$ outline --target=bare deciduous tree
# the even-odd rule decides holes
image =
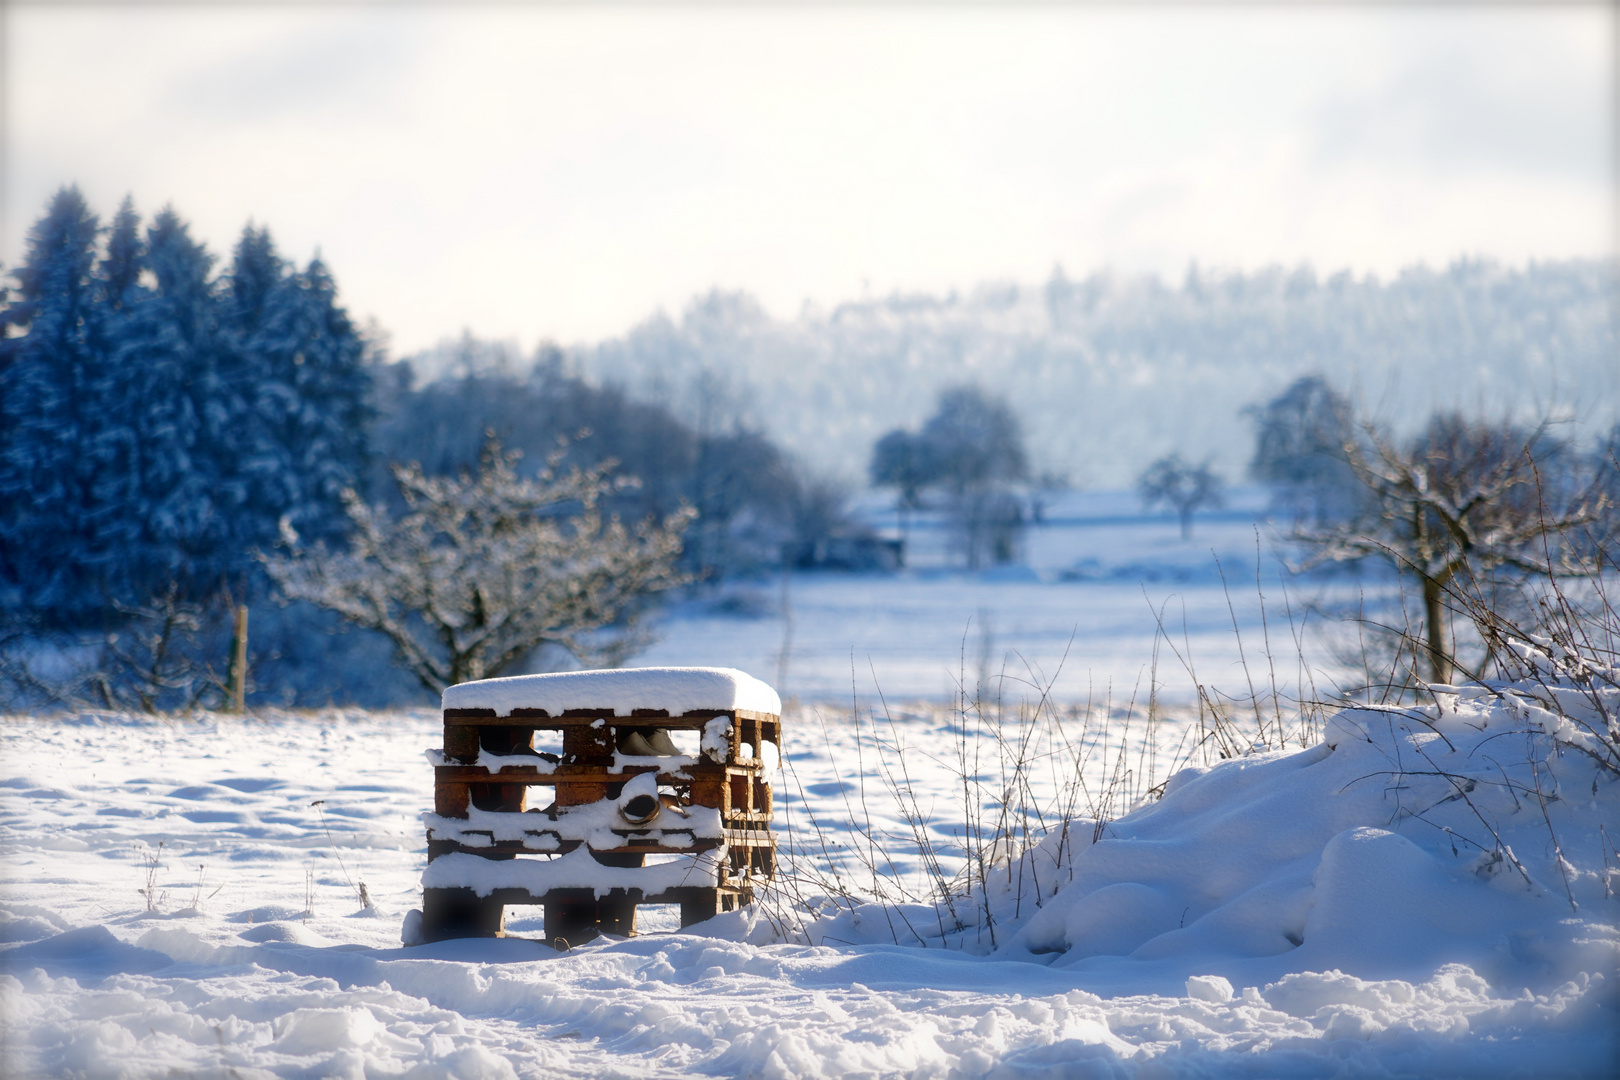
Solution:
[[[1211,470],[1207,462],[1196,465],[1186,462],[1176,453],[1154,461],[1137,480],[1138,493],[1147,507],[1163,502],[1177,512],[1183,541],[1191,537],[1193,513],[1200,508],[1221,506],[1224,500],[1220,478]]]
[[[1488,588],[1494,575],[1513,572],[1549,576],[1586,572],[1591,544],[1570,544],[1572,531],[1602,520],[1608,499],[1600,479],[1581,467],[1567,446],[1547,435],[1546,424],[1530,431],[1508,423],[1488,424],[1453,414],[1435,415],[1424,432],[1403,448],[1371,425],[1364,425],[1365,438],[1344,444],[1344,457],[1370,496],[1362,510],[1348,521],[1299,527],[1293,537],[1314,549],[1305,566],[1380,555],[1418,583],[1423,603],[1423,644],[1433,682],[1449,683],[1456,666],[1447,613]]]
[[[112,603],[123,623],[118,631],[107,633],[105,663],[87,681],[106,708],[135,707],[148,714],[160,712],[160,703],[184,709],[194,706],[205,692],[217,687],[217,681],[207,676],[195,655],[194,640],[204,621],[203,605],[182,601],[178,583],[173,583],[144,604]]]
[[[396,521],[348,491],[344,499],[354,530],[348,552],[320,547],[262,558],[267,570],[287,598],[307,600],[388,637],[400,662],[434,693],[456,683],[498,675],[542,644],[558,645],[583,660],[612,663],[624,658],[627,626],[641,597],[682,582],[673,565],[692,512],[684,509],[657,523],[651,519],[632,529],[600,512],[601,497],[630,481],[610,479],[613,462],[559,473],[560,452],[534,479],[519,478],[514,467],[519,455],[488,442],[477,476],[429,477],[415,463],[392,468],[408,512]],[[617,623],[622,630],[604,645],[591,639],[593,633]]]

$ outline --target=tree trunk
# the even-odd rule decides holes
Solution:
[[[1425,576],[1422,580],[1426,630],[1426,639],[1431,678],[1434,683],[1448,684],[1451,678],[1452,666],[1446,634],[1445,611],[1442,601],[1443,591],[1440,580]]]
[[[482,679],[484,675],[482,657],[475,652],[452,653],[446,685],[455,685],[465,682]]]
[[[247,657],[248,611],[247,605],[239,605],[236,609],[230,661],[230,710],[237,714],[245,713],[245,689]]]
[[[1190,540],[1192,533],[1192,507],[1178,507],[1178,513],[1181,531],[1181,537],[1183,541]]]

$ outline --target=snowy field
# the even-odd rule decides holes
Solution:
[[[1152,676],[1170,699],[1191,700],[1195,680],[1160,639],[1158,617],[1204,683],[1230,690],[1245,682],[1242,660],[1293,689],[1301,680],[1299,638],[1316,674],[1332,681],[1340,672],[1306,604],[1354,600],[1362,587],[1358,578],[1300,579],[1289,577],[1262,517],[1266,493],[1256,487],[1231,491],[1226,510],[1197,514],[1192,539],[1182,540],[1173,515],[1147,514],[1130,492],[1072,492],[1049,497],[1042,523],[1027,528],[1019,562],[974,573],[961,570],[949,551],[950,532],[938,515],[918,514],[908,530],[908,568],[900,574],[806,573],[778,579],[728,586],[720,597],[678,606],[653,628],[660,639],[633,662],[648,665],[719,665],[737,667],[774,683],[786,698],[848,703],[881,694],[892,700],[950,700],[964,682],[971,691],[983,676],[1048,685],[1060,701],[1144,698]],[[878,496],[858,507],[863,519],[896,536],[895,513]],[[1389,594],[1388,582],[1375,573],[1367,581],[1375,599]]]
[[[1616,915],[1608,837],[1620,835],[1616,783],[1578,753],[1550,754],[1533,709],[1469,691],[1416,718],[1366,712],[1330,723],[1326,743],[1180,772],[1163,798],[1095,832],[1082,804],[1070,831],[1032,832],[1022,854],[988,851],[989,889],[963,886],[963,854],[974,849],[956,749],[1009,734],[976,718],[966,741],[949,711],[916,706],[860,725],[825,708],[792,714],[781,804],[783,840],[796,855],[766,918],[730,915],[680,934],[653,908],[642,937],[594,942],[564,955],[520,937],[401,948],[400,931],[426,860],[419,813],[431,805],[431,772],[421,750],[439,743],[435,713],[278,715],[247,719],[14,718],[4,721],[0,809],[0,1002],[5,1076],[540,1077],[1605,1076],[1615,1067]],[[1010,757],[983,750],[969,784],[993,794]],[[1095,792],[1114,763],[1104,748],[1080,767]],[[906,846],[907,805],[921,808],[929,841]],[[514,909],[510,932],[540,936],[538,912]],[[927,881],[956,878],[943,904],[928,902]],[[851,905],[875,883],[892,902]],[[920,850],[944,860],[931,878]]]
[[[643,908],[640,936],[555,952],[542,944],[539,910],[510,909],[508,939],[401,947],[404,919],[420,902],[437,711],[272,713],[168,719],[97,714],[0,719],[0,1075],[111,1077],[640,1077],[1613,1076],[1619,1069],[1616,956],[1620,954],[1620,783],[1579,748],[1589,698],[1535,684],[1442,692],[1422,709],[1302,715],[1287,702],[1346,677],[1302,614],[1306,601],[1355,596],[1356,580],[1284,581],[1262,539],[1256,588],[1256,494],[1239,492],[1231,510],[1201,519],[1191,542],[1124,495],[1076,494],[1053,502],[1018,566],[974,574],[950,568],[940,522],[914,522],[911,567],[900,575],[814,574],[745,585],[672,611],[640,664],[729,664],[785,685],[787,753],[775,787],[784,872],[758,908],[679,933],[675,911]],[[1197,681],[1233,695],[1238,751],[1261,736],[1272,746],[1222,763],[1189,701],[1194,681],[1169,641],[1196,665]],[[1620,696],[1610,685],[1599,704],[1614,716]],[[983,706],[953,709],[963,688]]]

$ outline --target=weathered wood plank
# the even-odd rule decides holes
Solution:
[[[702,764],[687,765],[675,772],[660,771],[651,766],[630,766],[618,771],[605,770],[600,766],[558,765],[550,772],[541,773],[531,766],[507,766],[493,773],[478,765],[442,765],[434,767],[438,779],[472,784],[521,783],[532,786],[553,785],[559,780],[569,780],[581,777],[599,777],[610,783],[621,783],[643,773],[658,771],[658,783],[672,785],[721,780],[728,776],[754,776],[763,768],[757,764],[745,763],[732,765]]]
[[[467,817],[471,803],[470,796],[470,785],[459,782],[451,778],[439,777],[435,784],[435,812],[441,816],[462,818]]]
[[[597,719],[608,720],[616,726],[631,727],[660,727],[684,730],[701,730],[708,722],[717,717],[756,722],[774,729],[780,726],[780,718],[776,714],[758,713],[745,710],[701,710],[671,716],[664,710],[639,709],[626,716],[604,709],[574,709],[553,716],[540,709],[514,709],[509,715],[499,716],[491,709],[447,709],[443,711],[444,726],[505,726],[556,729],[587,725]]]
[[[497,888],[487,897],[478,897],[470,888],[431,888],[424,890],[424,894],[457,894],[480,904],[497,905],[531,905],[570,900],[583,894],[590,894],[592,890],[568,889],[551,890],[542,894],[535,894],[520,888]],[[614,889],[603,897],[618,900],[627,900],[640,904],[680,903],[684,899],[702,892],[714,891],[740,898],[753,896],[753,887],[744,885],[730,886],[679,886],[648,895],[639,889]]]
[[[442,854],[461,853],[490,857],[506,857],[524,855],[536,856],[552,854],[559,855],[574,851],[586,842],[579,840],[563,840],[548,848],[528,847],[517,841],[498,841],[486,846],[469,845],[452,840],[431,840],[430,845],[430,860]],[[715,849],[721,845],[739,843],[729,838],[724,839],[716,838],[699,838],[676,847],[667,847],[649,843],[627,843],[612,847],[591,847],[593,854],[687,854]]]

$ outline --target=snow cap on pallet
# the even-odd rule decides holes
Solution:
[[[553,716],[572,709],[611,709],[615,715],[627,716],[637,709],[662,709],[673,715],[710,710],[780,714],[780,696],[769,685],[741,671],[729,668],[689,667],[650,667],[516,676],[476,681],[450,686],[441,695],[444,709],[493,709],[497,716],[510,715],[515,708],[542,709]]]

